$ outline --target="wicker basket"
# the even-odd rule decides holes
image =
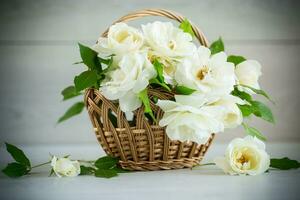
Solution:
[[[151,103],[151,107],[158,122],[151,122],[145,118],[143,106],[136,110],[134,114],[134,118],[133,122],[128,122],[125,117],[124,113],[120,109],[117,103],[107,100],[98,90],[88,89],[85,95],[85,103],[98,140],[106,153],[111,156],[120,158],[120,164],[122,168],[130,170],[154,170],[169,169],[190,168],[196,165],[201,161],[212,141],[214,137],[213,133],[205,144],[198,144],[194,142],[187,142],[173,141],[169,139],[165,132],[165,128],[159,126],[158,121],[163,117],[163,111],[153,103],[153,97],[157,97],[160,99],[170,99],[174,97],[173,93],[151,88],[148,88],[148,93]],[[156,9],[148,9],[131,13],[122,17],[114,23],[121,22],[125,22],[146,16],[163,16],[180,22],[185,19],[182,16],[166,10]],[[203,34],[196,26],[192,27],[196,37],[202,45],[207,46],[208,42]],[[116,117],[116,122],[111,120],[112,112]],[[108,30],[101,35],[106,38]]]

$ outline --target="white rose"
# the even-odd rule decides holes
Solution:
[[[54,155],[51,161],[51,165],[53,170],[58,177],[72,177],[76,176],[80,174],[80,163],[77,161],[73,161],[67,158],[58,158],[55,156]]]
[[[100,56],[105,56],[113,54],[115,54],[115,59],[121,59],[122,55],[139,50],[143,45],[144,41],[144,39],[142,33],[138,30],[132,27],[131,27],[124,23],[118,23],[116,24],[111,26],[109,29],[108,33],[107,38],[99,38],[98,43],[93,47],[95,51],[99,52]]]
[[[124,55],[118,64],[118,67],[114,70],[107,73],[106,79],[102,82],[100,90],[105,97],[110,100],[119,100],[120,107],[123,112],[127,113],[128,118],[132,118],[132,112],[136,109],[141,106],[141,102],[138,97],[138,93],[147,87],[150,79],[156,76],[156,72],[154,68],[148,59],[147,60],[146,52],[142,53],[135,52],[135,53],[128,54]]]
[[[269,167],[270,163],[270,159],[269,155],[265,152],[265,144],[261,141],[255,137],[248,136],[243,139],[241,138],[237,138],[231,141],[227,148],[225,157],[220,157],[215,159],[216,165],[222,169],[226,173],[233,175],[239,174],[240,175],[244,174],[253,175],[258,175],[264,173]]]
[[[178,66],[175,73],[175,80],[179,85],[183,85],[191,88],[203,93],[208,93],[212,95],[221,95],[228,94],[234,89],[235,81],[234,67],[233,63],[227,62],[227,57],[225,53],[221,52],[211,56],[211,51],[207,48],[203,46],[200,46],[195,54],[190,58],[185,59]]]
[[[237,83],[241,85],[244,85],[252,87],[256,89],[260,89],[260,87],[258,81],[259,77],[262,75],[260,63],[254,60],[247,60],[241,63],[236,66],[235,72],[237,79]],[[241,89],[242,90],[240,86],[239,89]]]
[[[192,50],[196,47],[192,42],[192,37],[191,35],[176,27],[170,22],[166,22],[154,21],[156,22],[145,24],[147,25],[142,25],[142,29],[147,43],[157,56],[164,57],[169,57],[173,58],[184,57],[190,55]]]
[[[234,128],[240,125],[243,121],[243,117],[241,112],[237,104],[242,105],[246,104],[245,103],[243,100],[237,97],[230,95],[226,95],[224,96],[223,96],[215,102],[210,105],[213,107],[216,107],[220,109],[218,111],[219,115],[220,116],[218,116],[223,123],[225,128]],[[218,110],[215,108],[214,108],[214,110]]]
[[[185,141],[193,141],[199,144],[205,143],[212,133],[215,133],[223,131],[224,127],[223,125],[213,114],[218,111],[211,112],[207,108],[206,104],[209,100],[205,98],[201,98],[191,95],[175,95],[176,102],[167,100],[158,100],[157,104],[164,112],[163,118],[159,122],[160,127],[167,126],[166,132],[170,139],[174,140]]]
[[[159,58],[160,62],[164,64],[164,75],[167,82],[171,84],[173,83],[174,75],[176,68],[177,63],[183,58],[187,56],[191,56],[194,50],[196,52],[196,47],[192,41],[192,37],[191,35],[176,27],[170,22],[164,22],[156,21],[156,22],[145,24],[147,25],[142,25],[142,29],[145,37],[146,43],[150,48],[149,51],[149,58]]]

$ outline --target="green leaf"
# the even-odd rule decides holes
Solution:
[[[184,19],[179,26],[179,28],[183,30],[184,32],[188,33],[193,37],[195,36],[194,31],[193,31],[191,23],[186,19]]]
[[[212,55],[218,53],[222,51],[224,51],[224,44],[221,37],[217,40],[218,41],[213,42],[210,46],[211,53]]]
[[[243,105],[239,105],[238,103],[238,106],[242,113],[243,117],[247,117],[251,115],[253,111],[251,105],[246,105],[248,104]]]
[[[256,129],[247,125],[246,123],[242,123],[243,126],[247,134],[253,136],[254,138],[254,136],[261,140],[266,141],[266,137],[260,133],[261,132]]]
[[[164,82],[163,69],[163,65],[164,64],[160,63],[156,58],[153,63],[153,65],[157,73],[157,77],[158,81],[162,83]]]
[[[269,122],[274,123],[275,123],[275,120],[271,110],[270,109],[270,108],[263,103],[258,101],[253,101],[251,100],[251,96],[244,96],[239,94],[233,93],[232,94],[241,98],[242,99],[247,100],[250,104],[249,106],[248,104],[242,105],[238,105],[238,106],[242,113],[244,117],[247,117],[251,115],[252,114]],[[240,94],[247,94],[247,95],[249,94],[243,92]]]
[[[229,62],[234,63],[235,66],[242,62],[246,60],[243,56],[230,55],[229,57],[228,55],[227,62]]]
[[[94,174],[95,170],[93,167],[89,167],[82,165],[80,167],[80,175],[89,175]]]
[[[84,103],[82,102],[78,102],[76,103],[69,108],[62,117],[59,118],[58,123],[59,123],[68,119],[82,112],[82,111],[84,107]]]
[[[100,61],[99,63],[98,57],[98,53],[92,49],[79,43],[78,43],[80,50],[80,54],[83,62],[88,68],[92,70],[95,69],[99,71],[102,71]]]
[[[79,75],[75,77],[74,81],[75,87],[77,91],[80,91],[85,89],[96,85],[98,77],[96,72],[94,71],[84,71]]]
[[[29,167],[30,169],[31,165],[29,159],[28,159],[22,150],[11,144],[7,143],[5,143],[6,147],[7,150],[14,159],[17,162],[24,165],[25,166]]]
[[[114,157],[109,156],[105,156],[100,158],[95,162],[95,166],[99,169],[110,169],[116,166],[118,162],[119,159]]]
[[[150,102],[147,91],[147,88],[146,88],[138,94],[139,99],[141,100],[144,106],[144,113],[146,113],[150,115],[153,120],[153,121],[157,121],[156,120],[154,116],[150,105]]]
[[[112,169],[99,169],[95,171],[95,176],[98,177],[107,178],[111,178],[117,176],[118,176],[118,174],[116,170]]]
[[[275,102],[269,97],[269,96],[266,92],[260,89],[256,89],[252,87],[244,85],[240,85],[243,87],[249,88],[251,90],[255,93],[259,95],[261,95],[265,97],[273,103]]]
[[[152,78],[154,79],[150,79],[149,83],[151,84],[155,84],[160,86],[168,91],[171,91],[170,87],[165,83],[161,83],[157,78]]]
[[[113,61],[113,56],[115,55],[110,55],[110,57],[106,59],[104,58],[99,57],[99,56],[97,57],[99,64],[100,65],[101,65],[100,69],[99,67],[95,68],[100,72],[102,72],[102,65],[100,64],[104,64],[108,66],[106,67],[110,67],[112,65]],[[84,61],[81,61],[73,63],[73,65],[80,64],[84,63],[82,62]]]
[[[275,159],[277,158],[272,158],[270,163],[270,167],[282,170],[297,169],[300,167],[300,163],[296,160],[292,160],[287,157],[283,157],[285,158]]]
[[[76,88],[73,86],[68,86],[68,87],[64,89],[61,93],[63,96],[63,100],[67,100],[74,97],[81,95],[81,93],[79,92],[77,92]]]
[[[156,84],[162,87],[168,91],[171,91],[170,87],[165,83],[163,73],[163,67],[164,67],[162,63],[160,63],[156,58],[153,63],[153,65],[157,73],[157,74],[156,78],[152,78],[149,82],[151,83],[149,84]]]
[[[112,69],[113,60],[113,56],[115,55],[111,55],[110,58],[105,59],[103,58],[98,57],[99,60],[101,64],[102,68],[104,68],[102,64],[105,64],[106,66],[106,68],[102,70],[103,79],[105,78],[104,74],[105,74],[112,70],[113,68]]]
[[[253,101],[251,95],[243,91],[239,91],[236,86],[231,94],[249,102],[252,105],[246,105],[248,104],[242,105],[238,105],[244,117],[246,117],[250,115],[250,114],[254,114],[254,115],[263,119],[269,122],[273,123],[275,122],[274,117],[270,108],[261,102],[257,101]]]
[[[28,174],[29,170],[30,171],[26,165],[19,163],[13,162],[15,163],[10,163],[6,166],[7,167],[3,169],[2,172],[6,175],[13,178],[18,177],[20,177],[24,175]]]
[[[196,90],[189,88],[185,86],[178,86],[178,84],[175,88],[176,93],[178,94],[189,95],[196,91]]]
[[[232,90],[231,94],[240,98],[249,102],[253,101],[252,100],[252,99],[251,95],[243,91],[238,90],[238,89],[235,85],[233,92]]]
[[[266,105],[261,102],[257,101],[251,101],[252,109],[253,109],[253,113],[254,115],[263,119],[269,122],[274,123],[275,123],[274,117],[271,110]]]
[[[153,96],[153,102],[156,104],[158,101],[158,97],[157,96]]]

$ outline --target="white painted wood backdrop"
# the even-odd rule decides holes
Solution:
[[[165,8],[180,12],[201,28],[211,41],[222,35],[228,53],[239,54],[259,60],[262,64],[264,75],[261,80],[261,86],[276,100],[276,105],[272,105],[277,123],[273,125],[254,119],[253,124],[268,137],[270,141],[300,141],[299,124],[299,108],[300,28],[300,5],[297,1],[225,0],[212,0],[208,1],[190,0],[158,0],[144,1],[140,0],[120,1],[114,0],[108,1],[90,0],[82,1],[78,0],[18,1],[1,1],[0,8],[0,91],[1,95],[0,106],[0,142],[6,141],[19,144],[56,143],[96,143],[92,128],[86,113],[57,126],[56,120],[73,102],[61,102],[60,90],[71,84],[73,76],[81,71],[82,67],[71,64],[80,60],[76,41],[92,44],[101,32],[114,20],[130,11],[145,8]],[[217,141],[227,141],[236,136],[243,136],[243,130],[240,128],[233,131],[228,131],[217,136]],[[142,20],[133,24],[138,25]]]

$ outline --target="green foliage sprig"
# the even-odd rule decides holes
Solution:
[[[150,81],[149,80],[150,84],[154,85],[158,85],[167,90],[167,91],[171,91],[170,86],[165,82],[163,74],[163,68],[164,68],[163,64],[158,61],[158,59],[155,59],[153,63],[153,65],[157,73],[157,75],[154,79],[153,77]]]
[[[211,50],[211,54],[213,55],[220,52],[225,51],[224,44],[222,39],[220,36],[220,38],[212,43],[209,48]]]
[[[95,161],[96,162],[89,163],[89,166],[83,165],[80,166],[81,170],[80,176],[81,175],[94,175],[95,177],[110,178],[117,176],[118,176],[119,173],[125,173],[130,171],[122,169],[118,164],[119,160],[119,159],[114,157],[108,156],[104,156]]]
[[[245,91],[241,91],[240,92],[239,87],[243,87],[248,89],[255,93],[255,94],[260,95],[266,98],[272,102],[274,103],[266,92],[262,90],[253,88],[249,86],[241,85],[236,85],[233,90],[231,94],[238,97],[242,99],[247,103],[243,105],[238,105],[238,106],[242,113],[243,117],[248,117],[252,115],[253,115],[271,123],[275,123],[275,119],[271,110],[267,105],[262,102],[253,99],[252,95]],[[266,137],[258,130],[252,127],[251,127],[245,123],[242,124],[245,130],[248,135],[256,136],[258,138],[262,140],[266,140]],[[221,38],[219,38],[219,39],[211,44],[210,49],[213,55],[214,54],[225,50],[224,44]],[[228,56],[227,61],[233,63],[235,66],[246,60],[243,56],[232,55]]]
[[[79,64],[83,63],[87,67],[86,71],[85,71],[74,77],[74,85],[69,86],[64,89],[61,93],[64,101],[78,96],[83,94],[82,91],[88,88],[94,88],[99,89],[101,82],[105,77],[105,73],[109,70],[112,64],[113,60],[113,55],[108,58],[102,58],[98,57],[98,53],[92,49],[79,43],[80,54],[82,61],[73,64]],[[84,102],[80,101],[82,102],[77,102],[70,107],[63,115],[63,116],[59,118],[58,123],[59,123],[81,113],[84,107]],[[106,66],[106,69],[103,67]]]
[[[20,177],[29,173],[31,170],[32,169],[30,161],[27,157],[22,150],[11,144],[7,143],[5,143],[7,152],[10,154],[15,161],[16,162],[9,163],[2,171],[4,174],[10,177]]]
[[[179,28],[181,29],[185,32],[188,33],[193,37],[195,37],[195,33],[194,32],[191,24],[188,19],[185,19],[180,23]]]
[[[101,157],[95,161],[89,161],[79,160],[81,172],[80,175],[93,175],[96,177],[109,178],[113,177],[118,176],[119,173],[125,173],[130,171],[122,169],[118,164],[119,159],[114,157],[109,156]],[[2,171],[6,176],[13,178],[18,178],[31,173],[32,169],[46,165],[50,165],[51,161],[46,162],[32,166],[30,161],[23,151],[14,145],[5,143],[7,151],[12,157],[14,160],[14,162],[8,164]],[[53,169],[51,168],[50,176],[54,173]],[[69,156],[65,156],[65,158],[67,157]]]

